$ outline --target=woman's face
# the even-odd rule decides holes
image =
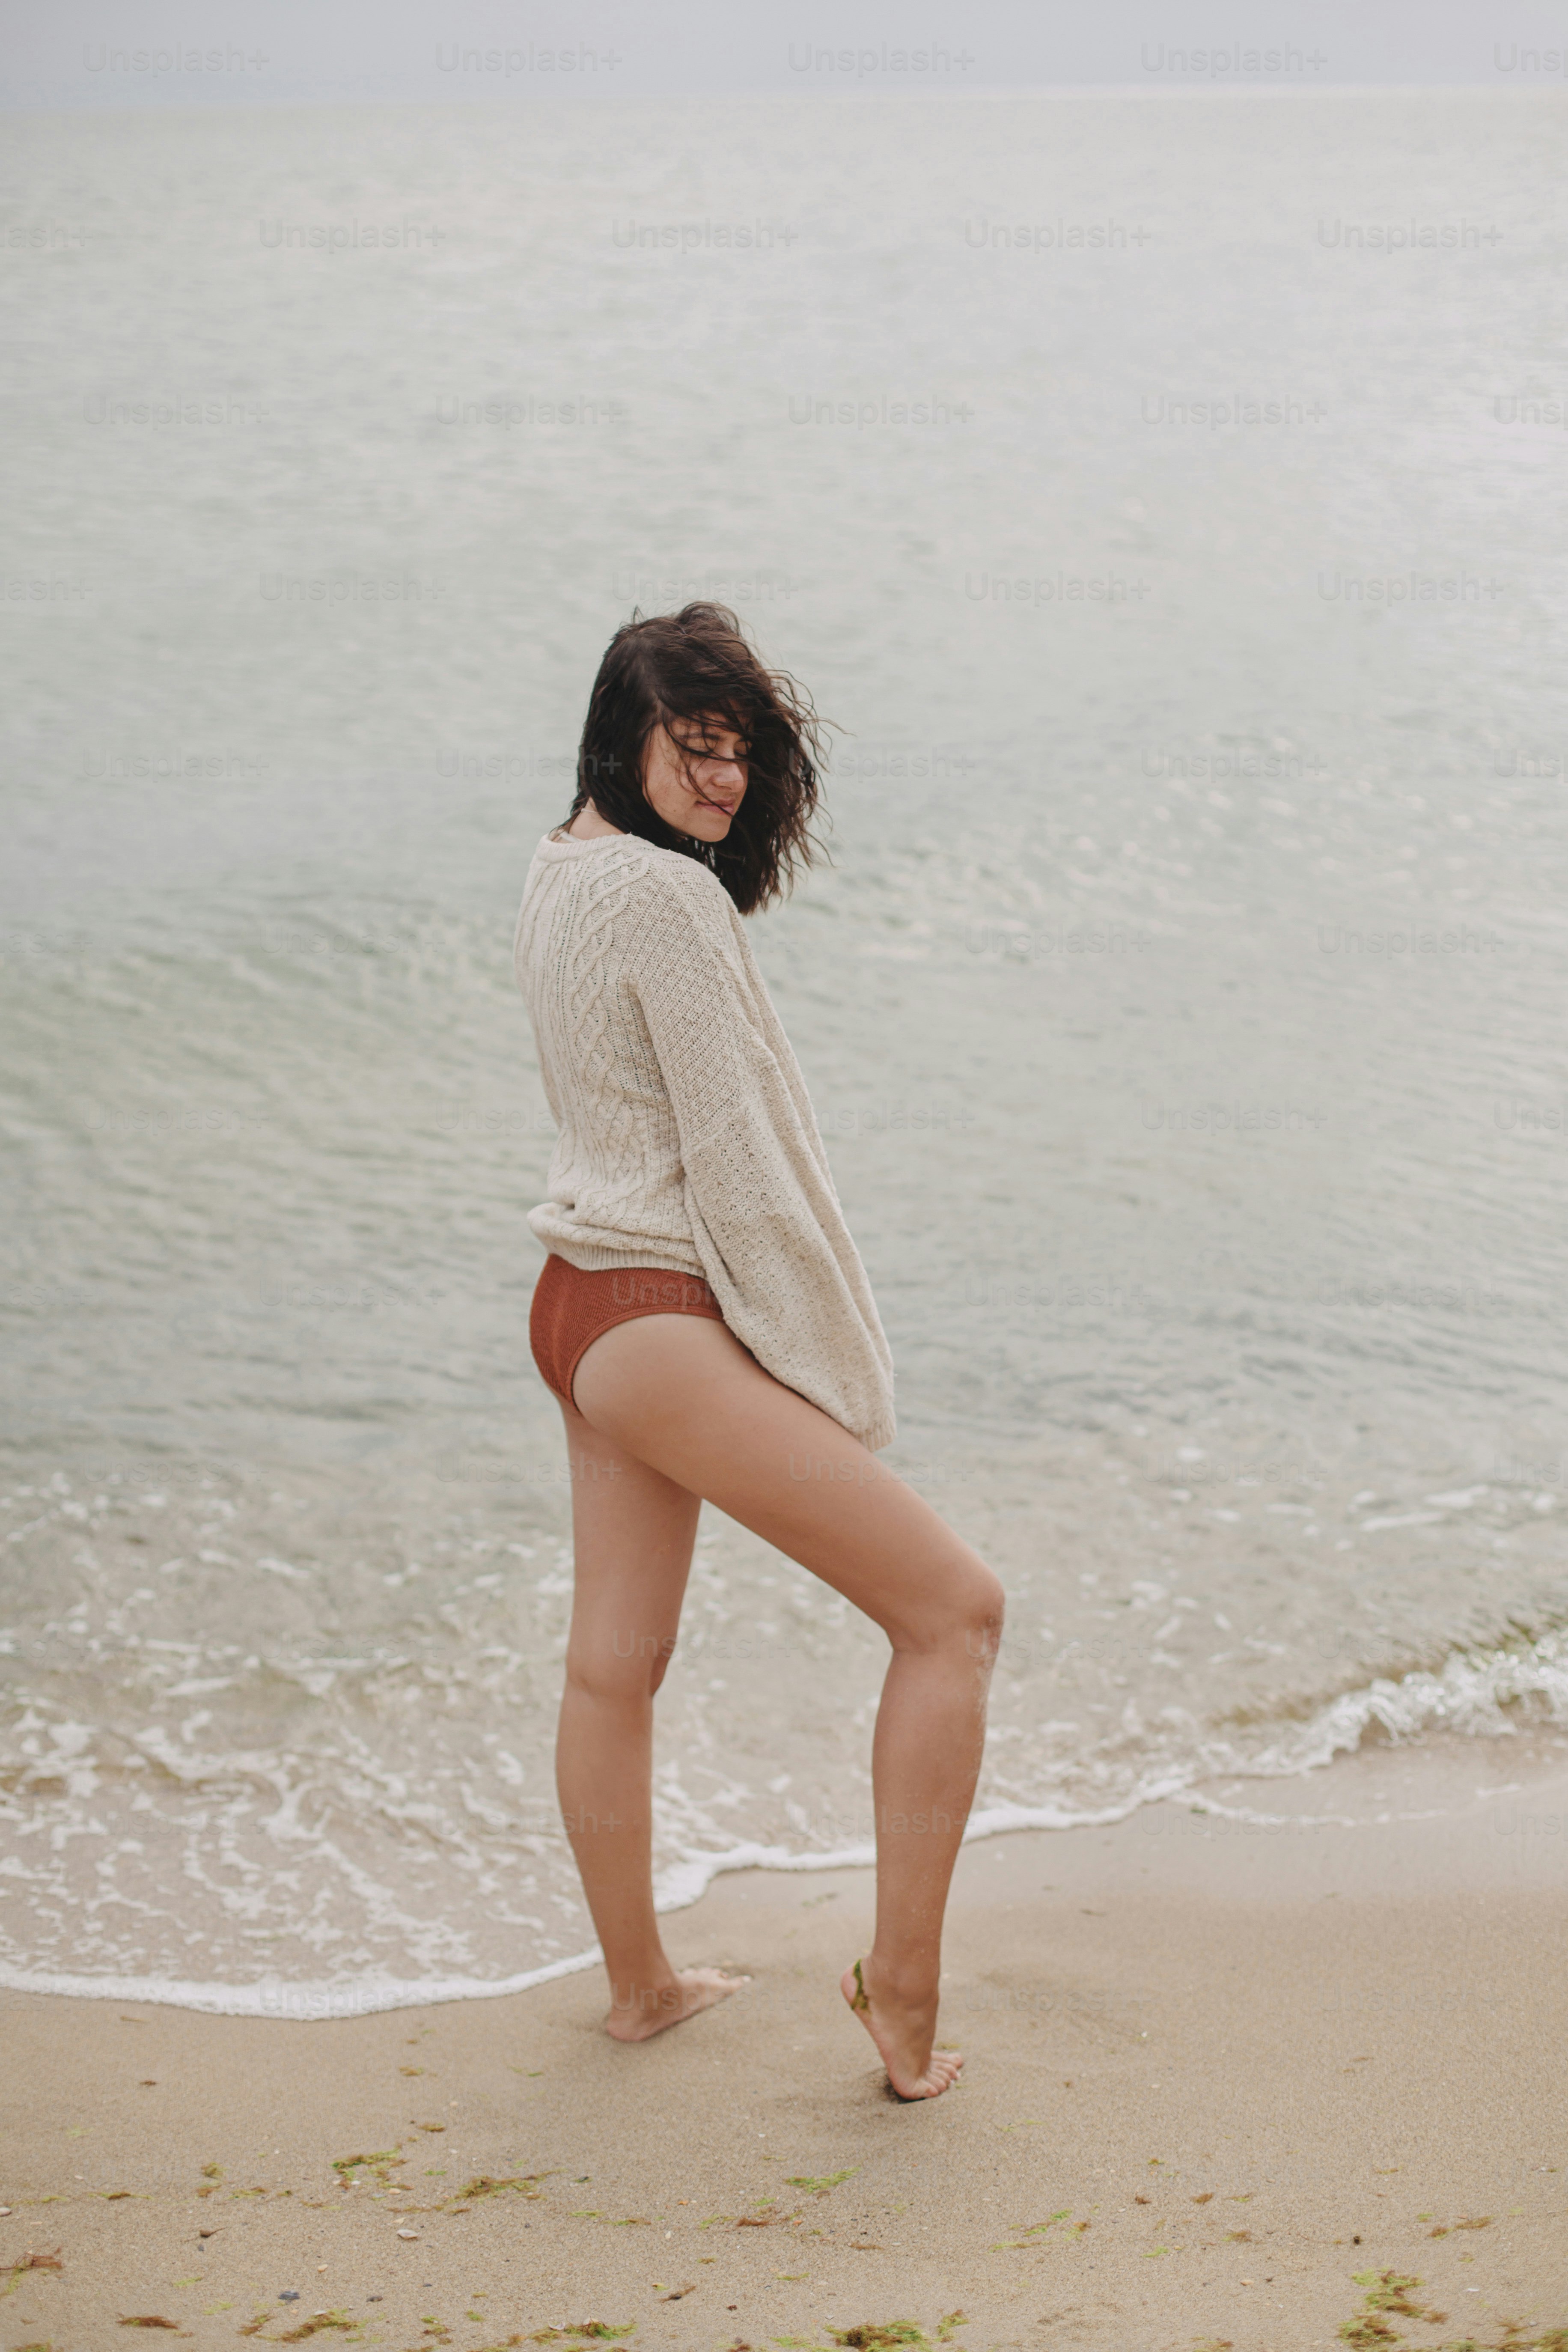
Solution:
[[[746,744],[721,718],[679,719],[655,729],[645,752],[643,785],[645,797],[659,817],[674,830],[703,841],[720,843],[726,835],[747,787]]]

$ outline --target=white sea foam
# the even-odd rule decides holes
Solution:
[[[363,2015],[392,2010],[520,1993],[543,1982],[593,1967],[600,1957],[596,1948],[510,1978],[492,1980],[457,1977],[405,1981],[374,1977],[353,1982],[290,1982],[264,1979],[242,1985],[182,1981],[154,1977],[88,1976],[29,1971],[0,1963],[0,1984],[16,1990],[169,2006],[216,2014],[312,2021]]]
[[[1337,1755],[1356,1749],[1374,1727],[1393,1741],[1408,1741],[1431,1729],[1487,1738],[1511,1737],[1520,1726],[1507,1709],[1526,1707],[1556,1722],[1568,1721],[1568,1632],[1557,1631],[1520,1646],[1453,1654],[1436,1673],[1418,1672],[1395,1679],[1380,1678],[1330,1703],[1297,1730],[1283,1732],[1251,1758],[1246,1769],[1253,1773],[1295,1773],[1321,1767]]]
[[[1222,1774],[1293,1778],[1324,1768],[1336,1757],[1355,1750],[1374,1728],[1392,1742],[1408,1743],[1432,1728],[1490,1739],[1516,1735],[1521,1707],[1535,1720],[1568,1721],[1568,1632],[1519,1648],[1454,1655],[1436,1672],[1384,1679],[1336,1699],[1298,1727],[1250,1750],[1229,1740],[1208,1742],[1184,1764],[1152,1770],[1124,1801],[1092,1811],[1064,1804],[994,1803],[975,1811],[965,1830],[965,1844],[1015,1831],[1099,1828],[1122,1821],[1145,1806],[1181,1796],[1198,1782]],[[372,1974],[354,1979],[294,1982],[265,1978],[241,1984],[185,1981],[153,1976],[55,1973],[0,1964],[0,1984],[17,1990],[171,2006],[217,2014],[310,2021],[344,2018],[398,2009],[515,1995],[595,1966],[602,1956],[595,1947],[527,1970],[492,1979],[453,1974],[408,1980]],[[691,1851],[659,1874],[655,1906],[662,1915],[694,1906],[719,1876],[743,1869],[798,1874],[873,1866],[875,1845],[861,1842],[826,1851],[797,1851],[780,1845],[743,1841],[719,1851]],[[1354,1828],[1350,1816],[1280,1814],[1208,1800],[1204,1810],[1255,1824],[1333,1821]]]

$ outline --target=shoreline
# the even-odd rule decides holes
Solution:
[[[43,1717],[6,1743],[18,1811],[7,1836],[3,1982],[74,1996],[184,2000],[223,2013],[360,2014],[384,2000],[493,1996],[586,1955],[595,1941],[554,1798],[552,1734],[571,1602],[571,1542],[553,1506],[516,1522],[492,1496],[458,1503],[412,1475],[384,1496],[254,1465],[224,1479],[17,1487],[13,1568],[22,1604],[4,1630],[5,1685]],[[1223,1769],[1253,1776],[1247,1804],[1275,1810],[1290,1778],[1367,1741],[1495,1731],[1543,1714],[1568,1730],[1568,1639],[1554,1522],[1534,1499],[1403,1476],[1371,1517],[1347,1468],[1341,1500],[1363,1513],[1311,1570],[1295,1530],[1333,1521],[1326,1497],[1284,1501],[1291,1464],[1276,1460],[1255,1489],[1228,1454],[1200,1464],[1226,1480],[1163,1490],[1178,1468],[1170,1434],[1135,1452],[1113,1438],[958,1461],[952,1521],[1008,1583],[1012,1624],[992,1693],[988,1766],[972,1830],[1106,1821]],[[660,1699],[657,1885],[689,1898],[727,1864],[810,1866],[869,1853],[868,1725],[887,1653],[877,1631],[775,1551],[711,1511],[701,1517],[680,1643]],[[1462,1619],[1442,1602],[1424,1546],[1474,1566]],[[1436,1528],[1421,1498],[1453,1508]],[[283,1995],[236,1993],[269,1979]]]
[[[1259,2352],[1339,2342],[1386,2272],[1421,2283],[1385,2308],[1398,2341],[1526,2344],[1568,2325],[1568,2102],[1561,2094],[1568,1989],[1560,1960],[1568,1885],[1568,1763],[1559,1744],[1521,1739],[1364,1752],[1289,1787],[1300,1804],[1264,1823],[1167,1802],[1114,1825],[982,1839],[961,1854],[947,1937],[942,2038],[966,2049],[963,2084],[938,2102],[896,2103],[836,1983],[869,1933],[871,1874],[735,1872],[668,1921],[673,1958],[730,1964],[753,1980],[718,2010],[630,2051],[601,2034],[602,1985],[566,1975],[529,1993],[303,2023],[6,1991],[0,1998],[11,2060],[0,2271],[11,2271],[7,2339],[73,2352],[126,2319],[163,2322],[198,2344],[305,2339],[482,2347],[626,2329],[633,2346],[716,2348],[912,2321],[928,2341],[1191,2352],[1194,2341]]]
[[[1342,1751],[1326,1764],[1282,1774],[1230,1774],[1141,1797],[1096,1815],[1068,1815],[1049,1806],[992,1805],[976,1810],[965,1836],[963,1851],[1002,1837],[1037,1832],[1070,1836],[1120,1827],[1147,1815],[1146,1835],[1167,1809],[1204,1816],[1212,1837],[1268,1838],[1316,1827],[1366,1828],[1376,1818],[1352,1812],[1315,1812],[1298,1801],[1321,1781],[1331,1781],[1333,1801],[1353,1787],[1364,1807],[1368,1773],[1390,1770],[1420,1780],[1425,1794],[1445,1793],[1441,1814],[1464,1812],[1471,1771],[1487,1751],[1471,1737],[1438,1734],[1410,1747]],[[309,1980],[260,1979],[240,1983],[28,1970],[0,1961],[0,1991],[75,2000],[135,2002],[210,2015],[315,2023],[456,2002],[510,1999],[600,1965],[596,1946],[503,1979],[447,1978]],[[665,1918],[700,1906],[720,1882],[741,1872],[791,1875],[874,1869],[875,1847],[869,1843],[826,1853],[799,1852],[748,1842],[721,1853],[699,1854],[664,1873],[656,1890],[656,1910]],[[1510,1762],[1549,1781],[1568,1748],[1568,1737],[1543,1724],[1511,1734]],[[1273,1809],[1225,1801],[1244,1788],[1282,1791]],[[1370,1717],[1368,1692],[1351,1695]],[[1394,1819],[1426,1820],[1430,1807]]]

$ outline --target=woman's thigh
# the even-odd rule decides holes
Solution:
[[[563,1403],[572,1483],[575,1575],[568,1665],[574,1680],[607,1692],[638,1694],[658,1686],[673,1654],[701,1498],[636,1455]]]
[[[595,1341],[580,1360],[574,1386],[579,1412],[594,1429],[680,1487],[707,1499],[842,1592],[883,1627],[897,1645],[918,1647],[949,1636],[956,1627],[999,1625],[1001,1589],[982,1561],[921,1497],[827,1415],[765,1372],[722,1323],[693,1317],[657,1316],[616,1326]]]

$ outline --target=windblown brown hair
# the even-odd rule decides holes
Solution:
[[[608,824],[705,865],[721,881],[740,913],[749,914],[779,899],[820,847],[808,830],[818,805],[822,726],[806,694],[787,674],[767,670],[747,641],[735,613],[715,603],[694,602],[672,615],[635,615],[612,637],[594,685],[579,751],[576,791],[567,824],[591,802]],[[644,756],[650,737],[661,723],[719,719],[747,745],[747,788],[724,841],[705,843],[665,824],[643,793]]]

